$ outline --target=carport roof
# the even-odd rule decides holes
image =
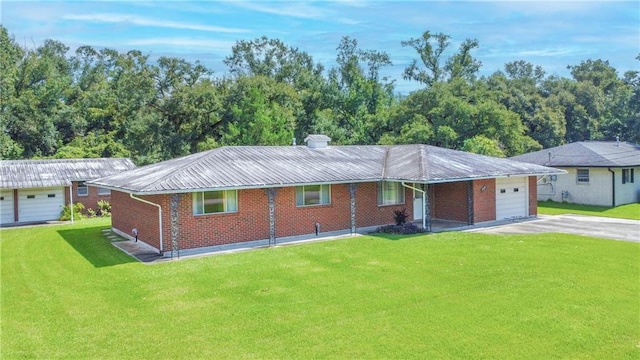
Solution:
[[[605,141],[588,141],[584,142],[577,142],[546,149],[530,153],[512,157],[510,159],[520,161],[546,166],[567,167],[627,167],[640,166],[640,145],[627,142]]]
[[[86,181],[133,169],[136,167],[129,158],[93,158],[91,159],[53,159],[31,160],[6,160],[0,161],[0,188],[9,189],[36,188],[62,186],[69,186],[72,181]]]
[[[555,174],[564,172],[557,169],[425,145],[367,146],[329,146],[318,148],[310,148],[306,146],[245,146],[223,147],[138,168],[133,170],[94,180],[89,184],[135,194],[177,193],[220,189],[259,188],[326,183],[350,183],[389,180],[425,183],[445,182],[498,177]]]

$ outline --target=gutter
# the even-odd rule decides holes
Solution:
[[[160,205],[134,196],[131,192],[130,194],[131,198],[147,204],[155,206],[158,208],[159,226],[159,235],[160,239],[159,248],[160,255],[163,255],[163,236],[162,209]]]
[[[608,171],[611,172],[612,176],[612,207],[614,207],[616,206],[615,197],[615,173],[612,169],[611,171],[611,167],[607,167]]]
[[[71,184],[69,187],[70,206],[71,222],[73,225],[74,221],[74,215],[73,196],[73,182],[71,182]]]
[[[405,182],[401,182],[401,185],[405,187],[422,193],[422,225],[423,229],[426,229],[426,223],[425,204],[425,191],[406,184]]]

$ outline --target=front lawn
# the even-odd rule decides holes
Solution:
[[[551,215],[570,214],[576,214],[592,216],[596,216],[640,220],[640,203],[628,204],[615,207],[610,207],[587,205],[564,203],[549,201],[538,201],[538,213],[541,214]]]
[[[102,235],[105,221],[86,220],[70,225],[0,230],[1,276],[1,358],[149,358],[153,359],[196,358],[437,358],[504,359],[521,358],[638,359],[640,295],[639,268],[640,244],[555,234],[502,236],[455,232],[399,238],[366,236],[147,265],[136,262],[113,247]]]

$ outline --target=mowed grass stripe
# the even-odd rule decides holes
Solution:
[[[2,358],[355,358],[618,358],[636,358],[638,351],[640,309],[639,244],[557,234],[500,236],[465,233],[449,233],[401,238],[368,236],[149,265],[137,263],[113,247],[100,231],[109,223],[92,220],[64,226],[1,230],[0,234],[2,281],[1,344]]]

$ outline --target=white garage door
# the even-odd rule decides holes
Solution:
[[[35,189],[22,189],[18,190],[19,222],[38,221],[57,220],[64,204],[64,188],[39,188]]]
[[[518,177],[516,178],[500,178],[496,179],[496,220],[500,220],[512,218],[528,217],[528,202],[527,179],[526,177]]]
[[[14,209],[13,190],[0,190],[0,224],[8,224],[14,222]]]

